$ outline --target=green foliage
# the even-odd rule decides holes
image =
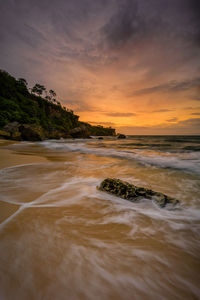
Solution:
[[[19,78],[18,81],[19,84],[23,86],[27,87],[28,83],[27,82],[24,78]]]
[[[30,93],[27,88],[27,83],[25,79],[21,78],[17,80],[4,71],[0,71],[0,128],[10,122],[16,121],[23,124],[36,124],[47,130],[52,129],[58,129],[64,132],[73,128],[78,125],[78,116],[74,115],[72,112],[64,110],[60,104],[52,103],[50,96],[45,99]],[[45,87],[37,83],[32,89],[32,93],[34,93],[40,96],[44,90],[45,92]],[[50,90],[51,97],[55,97],[56,93],[52,90]]]
[[[2,127],[6,125],[9,121],[11,118],[11,116],[9,112],[5,111],[0,111],[0,127]]]
[[[89,125],[91,124],[80,122],[85,126],[86,126],[90,135],[95,136],[114,136],[116,135],[115,131],[116,130],[110,127],[108,127],[106,128],[100,125],[95,126]]]
[[[43,85],[38,84],[34,84],[36,85],[32,88],[31,92],[32,90],[32,93],[37,94],[39,96],[41,96],[46,89]]]
[[[42,93],[47,90],[43,85],[37,84],[32,88],[30,93],[27,86],[27,82],[24,78],[20,78],[17,80],[4,71],[0,70],[0,129],[8,123],[16,121],[22,124],[35,124],[40,126],[47,131],[57,130],[62,133],[67,133],[73,128],[83,125],[86,126],[91,135],[111,135],[115,134],[115,130],[111,128],[105,128],[97,126],[92,126],[89,124],[78,121],[79,116],[75,115],[72,110],[67,109],[62,106],[60,102],[56,100],[56,93],[52,90],[50,90],[48,95],[44,98],[41,97]]]

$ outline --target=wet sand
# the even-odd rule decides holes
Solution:
[[[0,169],[5,168],[12,166],[24,164],[37,163],[43,162],[47,162],[48,161],[46,158],[39,155],[30,155],[32,154],[26,155],[22,153],[18,153],[15,151],[9,149],[5,149],[11,145],[20,144],[20,142],[9,141],[5,140],[0,140]]]
[[[200,291],[199,287],[200,251],[199,185],[198,177],[174,170],[154,168],[128,160],[85,153],[73,152],[64,149],[44,148],[40,143],[14,143],[5,141],[0,147],[1,163],[0,178],[1,182],[0,251],[0,298],[7,300],[36,300],[40,299],[57,300],[130,300],[134,299],[141,300],[194,300],[199,299]],[[96,186],[106,177],[114,176],[164,192],[180,199],[182,203],[181,209],[173,210],[161,209],[151,202],[132,203],[97,190]],[[79,148],[83,145],[83,141],[71,142]],[[59,141],[56,147],[60,147]]]
[[[37,163],[43,163],[48,161],[45,157],[34,155],[27,155],[20,153],[16,153],[15,151],[8,149],[3,149],[11,145],[14,145],[19,143],[15,141],[0,140],[0,169],[2,169],[19,165],[23,165]],[[8,203],[1,201],[1,196],[0,199],[0,222],[4,221],[6,219],[13,214],[18,210],[19,206],[14,204]]]
[[[19,206],[14,204],[10,204],[2,201],[0,201],[0,223],[1,223],[10,216],[12,215],[18,210]]]

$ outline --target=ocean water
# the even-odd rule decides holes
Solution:
[[[9,159],[15,156],[15,163],[10,162],[9,166],[0,170],[0,179],[1,193],[0,202],[2,209],[0,229],[0,299],[92,299],[102,300],[163,299],[200,299],[200,136],[130,136],[126,139],[120,140],[109,137],[99,140],[95,138],[86,140],[50,140],[39,142],[2,143],[0,149],[10,152]],[[181,204],[177,207],[161,209],[153,202],[146,199],[133,203],[97,190],[97,186],[107,177],[119,178],[139,186],[147,187],[179,199]],[[38,157],[42,160],[35,161],[34,157]]]

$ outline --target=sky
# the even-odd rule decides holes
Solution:
[[[17,78],[22,77],[28,81],[31,87],[36,83],[44,84],[46,88],[55,90],[60,102],[80,116],[80,120],[95,125],[112,126],[119,132],[127,134],[200,134],[200,0],[194,0],[50,0],[0,0],[0,68],[8,72]]]

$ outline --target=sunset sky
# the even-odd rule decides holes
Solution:
[[[200,0],[194,0],[53,0],[0,0],[1,17],[0,22],[0,68],[7,71],[13,76],[26,78],[31,86],[36,83],[44,84],[46,88],[55,90],[62,105],[74,110],[80,116],[79,120],[116,128],[118,132],[129,134],[200,134]]]

